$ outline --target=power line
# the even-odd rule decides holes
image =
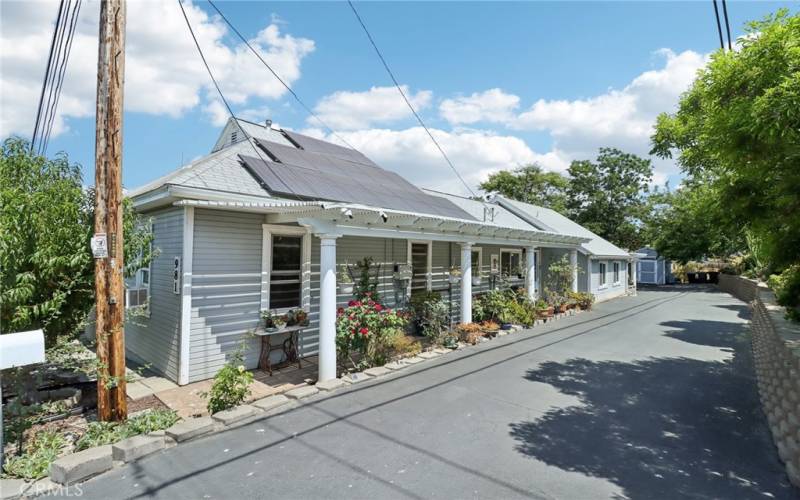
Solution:
[[[69,23],[69,31],[66,39],[64,43],[64,56],[62,57],[60,66],[57,71],[55,94],[50,113],[45,130],[45,134],[42,143],[42,154],[46,153],[54,123],[57,108],[70,55],[77,21],[81,6],[81,0],[78,0],[73,8]]]
[[[64,1],[60,2],[56,20],[56,24],[51,42],[41,93],[33,132],[30,145],[31,152],[33,152],[36,140],[39,130],[40,121],[42,114],[44,102],[44,98],[50,73],[50,70],[53,62],[54,50],[56,46],[56,42],[61,24],[61,15],[64,5]]]
[[[409,100],[387,63],[377,46],[374,40],[361,17],[353,4],[351,0],[348,0],[348,3],[378,56],[383,65],[406,104],[412,112],[415,117],[442,155],[447,163],[458,178],[472,195],[477,196],[471,188],[466,182],[455,167],[443,149],[423,121]]]
[[[724,52],[724,47],[725,49],[720,19],[719,13],[718,9],[717,0],[712,0],[713,5],[714,9],[719,38],[721,48]]]
[[[722,2],[723,11],[724,15],[724,19],[726,27],[728,43],[728,47],[729,51],[732,51],[732,45],[730,28],[727,11],[726,0],[721,0]]]
[[[334,136],[350,148],[355,150],[355,148],[339,135],[308,107],[298,95],[274,70],[265,60],[260,54],[228,19],[216,5],[212,0],[207,0],[208,2],[232,30],[242,41],[248,48],[272,74],[286,89],[300,105],[304,108],[307,113],[315,119]]]
[[[282,182],[297,199],[301,200],[302,198],[294,192],[290,185],[283,181],[273,170],[268,161],[264,159],[257,147],[251,140],[251,137],[241,125],[224,95],[208,63],[197,39],[193,29],[183,6],[183,0],[177,0],[189,31],[203,63],[219,95],[229,114],[234,120],[237,126],[253,149],[253,150],[259,158],[269,169],[276,178],[281,179]]]

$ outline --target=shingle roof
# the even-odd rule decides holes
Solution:
[[[551,230],[562,234],[586,237],[592,240],[581,245],[587,253],[597,256],[613,256],[628,257],[629,253],[575,222],[555,211],[550,209],[505,198],[501,196],[495,196],[497,203],[511,210],[531,224],[544,230]]]
[[[531,225],[501,206],[496,204],[472,199],[461,196],[428,189],[422,189],[427,193],[435,196],[447,199],[474,218],[488,225],[523,230],[538,230],[542,229]]]

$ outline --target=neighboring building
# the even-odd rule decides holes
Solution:
[[[500,272],[524,287],[535,297],[548,262],[568,252],[573,260],[592,263],[591,284],[576,275],[573,288],[593,291],[600,300],[621,294],[619,283],[626,283],[624,263],[629,256],[575,224],[533,223],[517,214],[521,209],[504,199],[492,204],[418,189],[397,174],[381,168],[357,151],[292,132],[248,122],[229,120],[210,155],[129,193],[137,211],[151,217],[158,255],[127,284],[127,307],[139,307],[142,312],[126,324],[126,347],[130,356],[182,385],[212,377],[244,339],[252,344],[244,359],[248,369],[257,366],[258,342],[245,336],[258,326],[262,309],[283,310],[300,307],[309,312],[310,325],[300,338],[300,355],[319,354],[319,380],[335,378],[335,312],[352,297],[337,288],[337,267],[370,257],[380,266],[379,292],[390,307],[405,305],[410,294],[435,289],[450,303],[453,319],[470,322],[472,295],[488,288]],[[448,272],[455,265],[467,279],[452,284]],[[605,265],[604,284],[598,275]]]
[[[665,258],[661,257],[655,249],[648,247],[643,247],[635,252],[639,254],[638,269],[638,283],[645,284],[661,285],[675,282],[671,270],[671,262]]]
[[[578,265],[581,270],[578,277],[578,290],[590,292],[595,295],[597,302],[635,292],[635,266],[636,256],[618,247],[554,210],[505,198],[501,196],[494,196],[492,201],[510,211],[534,227],[544,231],[581,236],[588,240],[578,247]],[[540,275],[545,276],[548,265],[564,256],[565,250],[549,249],[543,251],[541,258]]]

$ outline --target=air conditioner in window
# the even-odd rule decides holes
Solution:
[[[145,288],[141,288],[137,289],[126,289],[126,307],[138,307],[147,305],[148,294],[148,290]]]

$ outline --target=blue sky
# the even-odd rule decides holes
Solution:
[[[449,2],[438,3],[380,2],[355,4],[398,78],[407,88],[429,126],[436,130],[460,171],[474,184],[495,170],[535,160],[551,170],[563,170],[571,159],[590,158],[602,144],[647,154],[647,126],[658,111],[670,111],[696,70],[719,45],[711,2],[537,2],[515,3]],[[397,170],[421,185],[460,192],[446,164],[436,155],[404,108],[390,81],[345,2],[219,2],[219,6],[246,36],[254,38],[271,24],[271,35],[256,40],[264,51],[274,50],[274,62],[282,64],[295,91],[349,141],[385,167]],[[131,189],[208,152],[221,129],[219,110],[174,2],[129,2],[129,47],[124,146],[124,184]],[[236,111],[254,119],[270,118],[283,127],[324,135],[300,108],[244,50],[236,56],[238,42],[213,15],[207,3],[198,0],[191,7],[201,40],[221,56],[212,59],[212,68],[222,74],[223,88],[234,96]],[[31,36],[36,39],[24,53],[3,56],[3,136],[29,130],[56,8],[54,3],[4,1],[2,27],[3,45]],[[94,148],[92,35],[96,32],[97,1],[86,1],[65,88],[62,117],[48,151],[63,151],[85,167],[86,180],[91,183]],[[774,11],[789,2],[728,2],[733,37],[743,34],[743,23]],[[657,161],[658,181],[678,182],[680,176],[673,164]],[[37,19],[26,24],[34,33],[19,28],[24,19]]]

